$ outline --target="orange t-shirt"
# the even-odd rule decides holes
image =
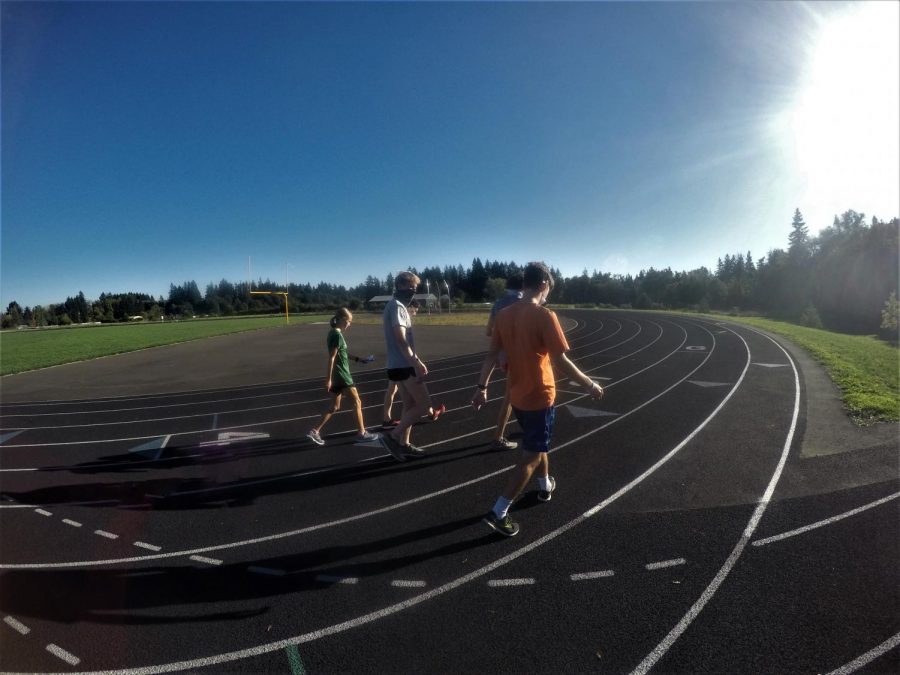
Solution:
[[[507,354],[510,401],[515,408],[522,410],[541,410],[553,405],[555,398],[555,380],[551,364],[550,356],[567,352],[569,347],[555,313],[548,309],[522,299],[497,313],[492,336],[492,347],[504,350]]]

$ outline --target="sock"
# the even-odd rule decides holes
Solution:
[[[512,501],[500,495],[492,510],[495,515],[499,518],[502,518],[506,516],[511,505]]]
[[[538,477],[538,481],[540,489],[544,491],[550,491],[550,483],[549,476],[546,477]]]

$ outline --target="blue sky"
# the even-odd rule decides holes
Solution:
[[[751,250],[755,258],[786,244],[794,208],[800,207],[813,233],[849,207],[885,219],[898,215],[897,84],[898,38],[897,3],[210,3],[2,3],[2,229],[0,233],[0,303],[46,304],[76,293],[135,291],[166,295],[171,283],[246,279],[249,256],[254,277],[351,285],[411,266],[471,264],[472,259],[544,260],[571,276],[585,269],[624,274],[652,267],[714,267],[719,256]],[[833,110],[829,102],[845,98],[862,103]]]

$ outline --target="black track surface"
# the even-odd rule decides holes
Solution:
[[[608,389],[602,402],[592,402],[573,384],[561,380],[551,471],[559,485],[550,503],[540,503],[533,484],[510,512],[522,527],[517,538],[500,538],[481,522],[502,488],[516,454],[487,449],[504,384],[495,378],[489,405],[476,415],[469,405],[486,343],[481,328],[417,330],[433,400],[449,409],[437,423],[422,422],[412,434],[427,456],[399,464],[375,445],[355,445],[350,411],[339,413],[325,429],[326,446],[315,446],[304,437],[324,408],[325,326],[307,326],[233,336],[4,378],[0,436],[0,668],[7,672],[93,672],[452,673],[667,672],[757,673],[898,672],[900,621],[897,444],[809,459],[797,451],[811,419],[804,404],[808,379],[776,341],[744,327],[683,317],[635,313],[562,311],[574,361]],[[385,380],[380,367],[355,370],[368,424],[379,423]],[[351,352],[383,356],[380,327],[355,326],[348,334]],[[760,541],[879,501],[886,502],[781,541]]]

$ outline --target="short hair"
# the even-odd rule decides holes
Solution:
[[[415,289],[420,285],[421,281],[419,277],[414,273],[410,271],[402,271],[396,277],[394,283],[395,290],[400,288],[401,284],[410,285]]]
[[[548,282],[551,289],[554,287],[554,278],[548,266],[542,262],[530,262],[524,267],[523,278],[524,287],[528,289],[538,289],[544,281]]]
[[[524,274],[520,271],[511,273],[507,279],[506,288],[509,290],[521,291],[523,289],[524,281]]]

